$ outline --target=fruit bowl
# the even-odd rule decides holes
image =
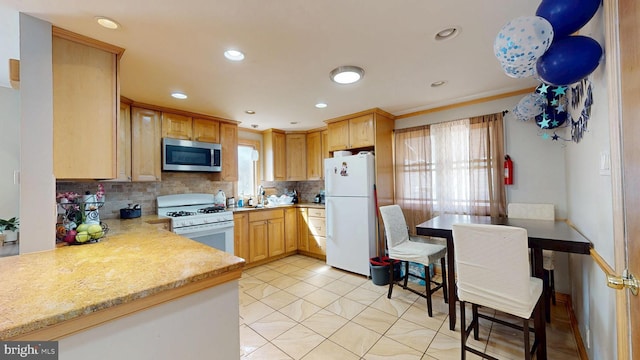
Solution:
[[[109,229],[107,224],[101,221],[100,224],[81,224],[75,229],[67,230],[62,223],[58,223],[57,226],[56,237],[58,241],[65,242],[70,245],[81,245],[99,242],[108,233]]]

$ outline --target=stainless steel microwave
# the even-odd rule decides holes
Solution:
[[[219,172],[222,170],[221,157],[221,145],[217,144],[184,140],[169,138],[162,138],[162,167],[163,171],[181,171],[204,172]]]

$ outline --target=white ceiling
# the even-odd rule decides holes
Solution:
[[[178,1],[156,0],[0,0],[2,5],[50,22],[56,26],[125,48],[121,63],[121,94],[136,101],[192,111],[240,121],[243,128],[257,123],[259,131],[271,127],[289,130],[304,130],[324,126],[324,120],[376,107],[397,115],[536,86],[534,79],[512,79],[504,74],[493,54],[493,39],[504,24],[515,17],[534,15],[539,2],[527,0],[243,0],[190,0]],[[340,65],[356,65],[365,69],[365,76],[359,84],[339,85],[330,81],[329,72]],[[121,24],[120,30],[108,30],[97,25],[94,16],[108,16]],[[223,57],[223,51],[231,47],[241,50],[247,55],[243,62],[233,63]],[[452,26],[459,28],[459,35],[447,41],[437,41],[433,38],[438,31]],[[190,97],[186,100],[175,100],[168,95],[173,91],[182,91]],[[440,79],[448,82],[443,86],[433,89],[429,84]],[[328,103],[327,109],[316,109],[313,104],[320,101]],[[245,110],[255,110],[255,115],[245,114]]]

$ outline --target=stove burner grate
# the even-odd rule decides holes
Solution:
[[[167,212],[166,215],[170,217],[179,217],[196,215],[196,213],[195,212],[181,211],[173,211],[171,212]]]
[[[204,214],[213,213],[223,212],[225,211],[225,207],[220,205],[221,206],[214,206],[198,209],[198,213],[206,213]]]

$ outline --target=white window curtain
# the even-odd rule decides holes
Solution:
[[[411,233],[415,232],[416,225],[440,213],[448,213],[501,216],[505,214],[506,200],[503,178],[503,161],[504,157],[503,140],[502,113],[447,122],[416,128],[397,130],[394,137],[395,152],[396,203],[402,207]]]

